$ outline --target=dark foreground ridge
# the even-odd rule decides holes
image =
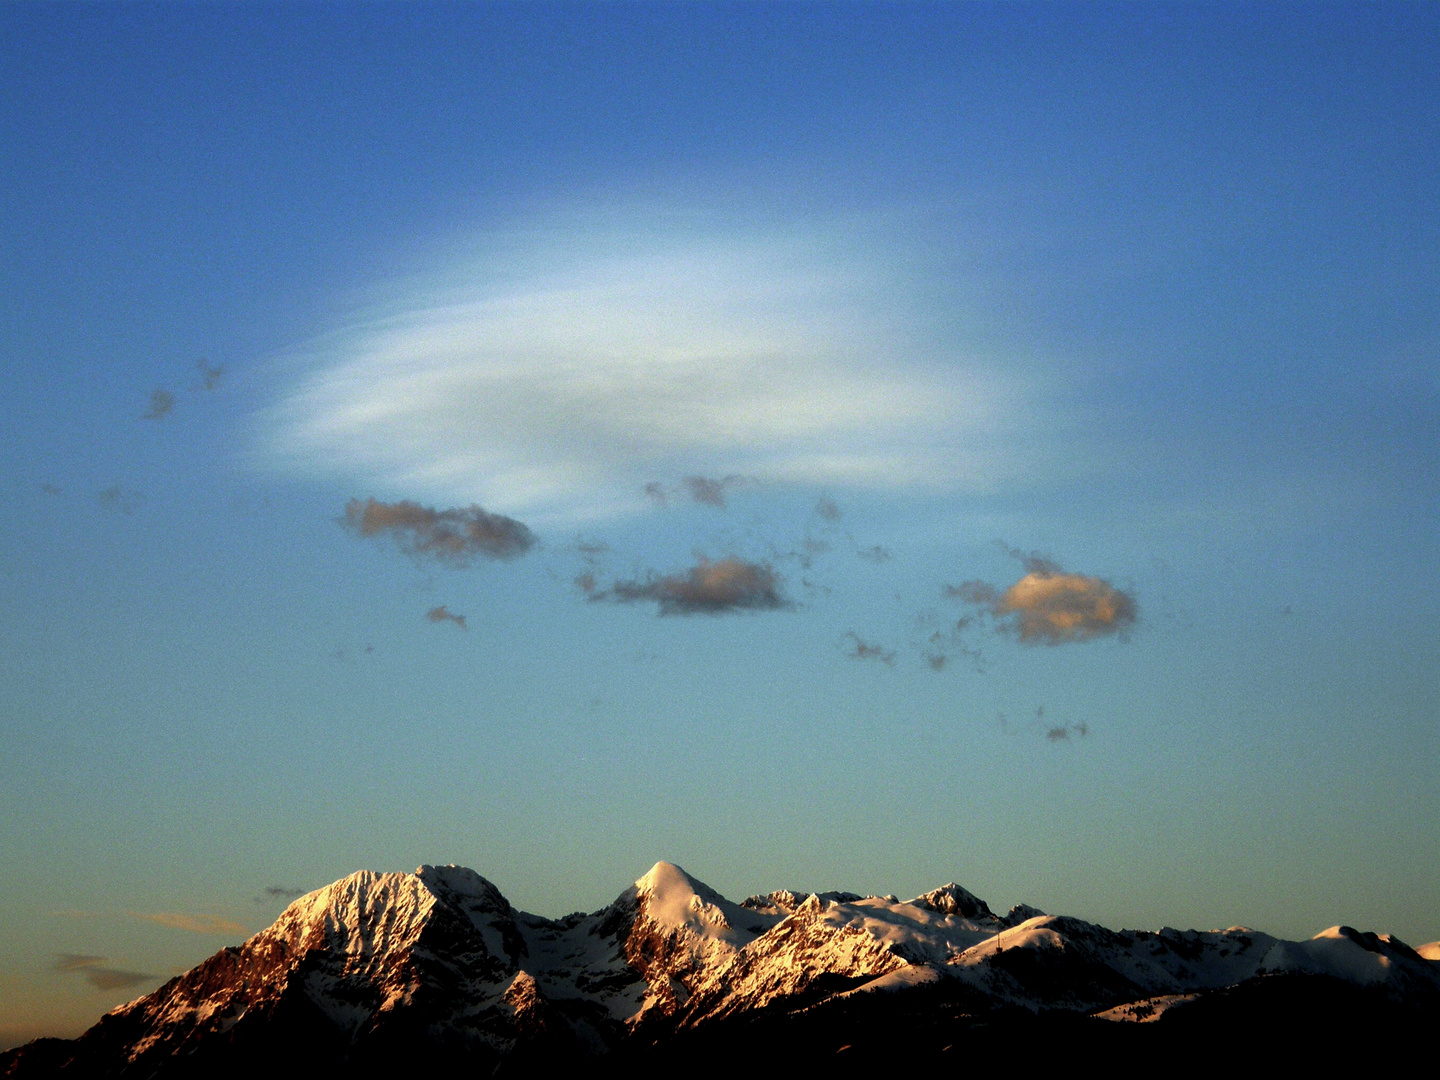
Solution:
[[[603,910],[552,920],[516,911],[492,884],[465,867],[422,867],[414,874],[358,873],[294,902],[271,927],[108,1015],[75,1041],[42,1039],[0,1056],[0,1077],[165,1078],[288,1076],[334,1072],[363,1077],[444,1069],[458,1076],[651,1075],[662,1068],[700,1077],[792,1068],[846,1075],[916,1067],[945,1076],[979,1066],[1028,1070],[1092,1062],[1176,1072],[1396,1060],[1427,1050],[1440,1026],[1440,963],[1390,936],[1337,927],[1298,943],[1239,927],[1218,931],[1116,931],[1021,905],[1002,917],[957,884],[910,899],[780,890],[735,904],[671,864],[660,863]]]

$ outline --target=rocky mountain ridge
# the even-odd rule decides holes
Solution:
[[[1440,963],[1390,936],[1334,927],[1305,942],[1284,941],[1240,926],[1220,931],[1118,931],[1022,906],[1001,916],[954,882],[907,901],[846,893],[803,894],[782,890],[735,904],[672,864],[660,862],[602,910],[553,920],[515,910],[491,882],[463,866],[421,866],[414,874],[359,872],[294,901],[269,928],[109,1014],[76,1041],[45,1040],[0,1057],[3,1076],[171,1077],[252,1073],[281,1061],[297,1070],[347,1064],[353,1071],[424,1056],[487,1072],[546,1058],[614,1060],[616,1053],[765,1019],[863,1014],[880,1000],[935,1001],[958,1017],[1063,1014],[1125,1024],[1152,1024],[1198,1001],[1268,980],[1269,989],[1297,979],[1358,988],[1375,1001],[1432,1010],[1440,999]]]

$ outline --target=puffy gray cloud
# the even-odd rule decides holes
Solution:
[[[299,887],[269,886],[263,890],[265,896],[275,899],[292,900],[305,894],[308,890]]]
[[[465,616],[449,612],[446,606],[442,605],[431,609],[426,612],[426,619],[432,623],[451,622],[463,630],[468,629]]]
[[[175,403],[175,398],[173,394],[162,388],[158,388],[152,391],[149,407],[146,412],[142,414],[142,419],[159,420],[172,411]]]
[[[417,559],[430,558],[459,567],[468,566],[475,556],[505,560],[522,554],[537,543],[533,533],[523,523],[502,515],[489,513],[477,505],[440,510],[429,508],[408,500],[387,504],[368,497],[364,500],[351,499],[341,522],[366,537],[387,533],[392,535],[403,550]]]
[[[713,479],[697,475],[685,477],[683,482],[691,497],[695,502],[720,508],[726,507],[726,490],[743,482],[741,476],[729,475],[720,479]]]
[[[616,581],[605,593],[593,593],[591,598],[627,603],[646,601],[657,602],[660,615],[717,614],[740,610],[778,610],[794,606],[780,592],[780,579],[768,564],[753,563],[731,556],[712,562],[701,555],[696,566],[682,573],[667,575],[652,575],[642,580]]]
[[[815,512],[818,516],[827,521],[837,521],[842,515],[838,505],[831,499],[823,497],[815,505]]]
[[[51,969],[57,972],[82,974],[97,990],[108,991],[125,988],[152,981],[156,978],[149,974],[107,966],[105,957],[91,955],[66,953],[59,955]]]
[[[1054,645],[1115,634],[1123,635],[1138,619],[1137,607],[1133,597],[1100,578],[1065,571],[1053,561],[1032,555],[1023,558],[1026,573],[1004,591],[983,581],[969,581],[957,586],[946,586],[946,593],[964,602],[987,609],[1000,627],[1016,634],[1023,643]]]

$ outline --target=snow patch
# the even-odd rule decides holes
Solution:
[[[1162,995],[1137,1000],[1093,1014],[1096,1018],[1113,1022],[1150,1023],[1157,1021],[1168,1010],[1187,1004],[1197,999],[1200,995],[1191,993]]]

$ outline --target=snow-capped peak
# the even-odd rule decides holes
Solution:
[[[293,901],[264,935],[285,939],[294,947],[324,939],[344,952],[385,952],[401,939],[414,939],[436,901],[416,875],[359,871]]]
[[[184,1075],[206,1075],[198,1061],[226,1062],[234,1045],[289,1046],[300,1022],[344,1061],[366,1061],[372,1047],[398,1046],[417,1032],[437,1033],[481,1075],[513,1053],[600,1051],[766,1010],[807,1012],[842,996],[857,1011],[875,993],[930,987],[919,1003],[1091,1013],[1115,1020],[1142,1021],[1207,994],[1224,1006],[1226,993],[1264,978],[1326,975],[1380,1000],[1440,1007],[1440,942],[1413,949],[1395,937],[1336,925],[1303,942],[1284,941],[1237,926],[1224,931],[1120,931],[1018,905],[1002,918],[953,882],[906,902],[887,896],[777,891],[737,906],[672,863],[661,861],[604,910],[553,920],[515,911],[490,881],[461,866],[421,866],[414,874],[359,872],[294,901],[270,928],[118,1010],[76,1043],[76,1056],[105,1073],[111,1061],[146,1076],[185,1056]]]
[[[705,939],[724,941],[738,946],[746,943],[776,920],[734,904],[675,864],[660,860],[634,884],[645,917],[664,928],[675,930],[683,929]]]
[[[986,903],[961,886],[952,881],[942,886],[919,896],[908,902],[912,905],[944,914],[952,914],[968,919],[981,919],[994,916]]]

